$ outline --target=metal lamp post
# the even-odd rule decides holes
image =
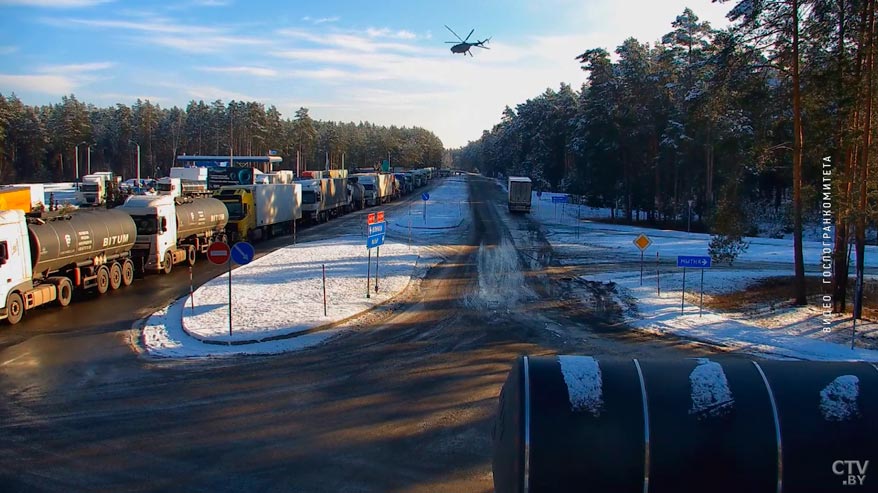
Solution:
[[[137,155],[137,159],[136,178],[138,186],[139,186],[141,178],[141,152],[139,143],[129,139],[129,143],[136,145]]]
[[[75,145],[75,181],[79,181],[80,177],[79,168],[79,146],[83,145],[87,145],[88,155],[88,165],[87,174],[90,174],[90,148],[92,144],[87,143],[85,140]]]
[[[87,174],[91,174],[91,159],[92,147],[96,145],[96,143],[89,143],[87,147]]]
[[[687,233],[691,233],[691,211],[694,200],[689,198],[688,202],[688,206],[689,206],[688,210],[687,219]]]

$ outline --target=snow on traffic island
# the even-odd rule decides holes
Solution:
[[[344,322],[401,294],[412,279],[420,279],[443,258],[434,247],[438,240],[457,239],[465,232],[469,217],[468,190],[466,178],[447,178],[430,191],[425,218],[420,196],[412,205],[398,204],[388,206],[386,243],[371,252],[371,269],[366,262],[369,256],[365,247],[365,224],[360,234],[284,247],[232,271],[232,331],[229,335],[228,274],[218,276],[196,290],[192,299],[186,297],[155,313],[146,320],[140,332],[139,344],[152,356],[174,358],[222,356],[244,354],[268,354],[292,351],[320,344],[346,330]],[[326,316],[323,311],[323,265],[326,269]],[[375,259],[379,256],[377,293],[375,289]],[[368,299],[366,295],[367,270],[370,275]]]
[[[394,298],[406,288],[412,278],[421,278],[440,258],[419,258],[419,248],[389,241],[380,247],[378,270],[378,292],[375,291],[375,260],[379,253],[373,248],[368,297],[366,297],[367,253],[362,236],[352,235],[331,240],[288,246],[232,270],[232,330],[229,334],[228,273],[220,275],[198,288],[191,299],[187,296],[149,317],[142,330],[141,343],[152,357],[192,357],[276,353],[300,349],[321,343],[343,331],[336,324]],[[323,304],[323,265],[326,270],[326,316]]]

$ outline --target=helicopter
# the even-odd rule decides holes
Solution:
[[[469,54],[472,58],[473,54],[469,51],[471,47],[477,47],[485,49],[491,49],[483,45],[490,41],[490,37],[481,41],[477,41],[472,43],[468,42],[469,37],[474,33],[474,28],[465,39],[461,39],[449,26],[445,25],[448,30],[457,37],[459,41],[447,41],[444,43],[455,43],[451,48],[451,53]]]

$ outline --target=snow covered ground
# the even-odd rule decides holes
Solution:
[[[150,355],[157,357],[201,357],[246,354],[276,353],[300,349],[324,342],[342,331],[337,324],[399,295],[413,278],[420,278],[442,259],[424,244],[436,243],[434,235],[457,238],[469,220],[466,181],[460,177],[444,181],[430,192],[425,221],[421,200],[409,210],[406,206],[386,207],[385,217],[388,227],[387,241],[380,249],[378,292],[375,291],[375,260],[379,252],[372,250],[370,268],[364,235],[356,234],[285,247],[232,270],[232,327],[229,331],[229,292],[228,273],[218,276],[197,289],[192,298],[185,297],[148,318],[141,332],[140,342]],[[323,267],[326,271],[326,316],[323,303]],[[412,220],[413,244],[408,244],[409,220]],[[371,273],[368,299],[366,293],[367,271]]]
[[[822,307],[816,303],[804,307],[776,306],[768,302],[743,313],[720,313],[708,310],[699,311],[701,281],[700,270],[686,269],[686,295],[682,311],[683,270],[676,268],[676,255],[706,255],[710,235],[600,223],[577,219],[588,215],[584,206],[552,204],[552,194],[544,193],[539,201],[535,195],[531,218],[539,222],[543,232],[561,262],[569,266],[614,261],[639,262],[641,252],[632,242],[640,233],[646,234],[653,243],[646,249],[643,284],[639,267],[586,276],[588,280],[614,284],[621,306],[630,306],[626,313],[627,322],[634,327],[659,333],[669,333],[749,352],[793,358],[820,360],[857,360],[878,361],[878,324],[867,321],[857,322],[855,350],[850,348],[852,321],[850,316],[830,315],[825,326]],[[704,296],[741,291],[752,283],[766,278],[791,276],[793,272],[792,241],[783,239],[749,238],[750,246],[731,268],[722,265],[704,271]],[[806,268],[810,274],[819,275],[822,243],[805,241],[804,250]],[[869,246],[866,253],[866,267],[878,267],[877,247]],[[661,262],[656,268],[656,252]]]

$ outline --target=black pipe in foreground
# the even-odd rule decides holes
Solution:
[[[493,475],[496,493],[537,493],[546,492],[679,493],[878,492],[878,365],[859,362],[749,361],[740,359],[702,358],[667,361],[607,360],[583,356],[523,357],[517,359],[502,389],[494,435]]]

